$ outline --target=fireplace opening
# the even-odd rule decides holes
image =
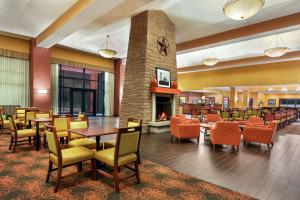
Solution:
[[[166,121],[170,120],[171,114],[171,98],[169,97],[156,96],[156,121]]]

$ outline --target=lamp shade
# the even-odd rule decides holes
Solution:
[[[215,65],[220,61],[216,58],[211,57],[209,58],[202,59],[204,60],[202,61],[204,65],[211,66]]]
[[[230,1],[226,3],[223,9],[224,14],[228,17],[234,20],[243,20],[248,18],[256,14],[263,6],[265,2],[264,0],[230,0]]]
[[[101,56],[107,58],[111,58],[115,56],[116,56],[117,52],[115,50],[107,49],[99,49],[98,52]]]
[[[289,49],[286,47],[273,47],[275,48],[271,48],[264,51],[264,54],[269,57],[278,57],[282,56],[287,53]]]

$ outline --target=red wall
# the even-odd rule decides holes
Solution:
[[[31,102],[31,106],[33,106],[37,108],[42,111],[45,111],[51,109],[51,100],[52,102],[51,95],[52,91],[51,86],[51,68],[50,53],[49,49],[38,47],[35,45],[35,41],[36,40],[32,39],[30,47],[30,86]],[[39,88],[40,89],[47,89],[48,94],[42,94],[38,93]]]
[[[123,90],[124,80],[125,75],[126,59],[117,59],[119,60],[115,60],[115,71],[114,88],[114,114],[115,116],[119,116],[120,111],[121,107],[121,103]]]

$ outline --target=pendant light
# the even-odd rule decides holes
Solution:
[[[219,61],[217,58],[213,57],[206,57],[208,58],[204,58],[202,61],[203,64],[207,66],[212,66],[216,65]]]
[[[234,20],[243,20],[249,18],[253,16],[264,6],[265,0],[231,0],[227,2],[223,8],[223,11],[226,16]]]
[[[264,51],[264,54],[269,57],[280,57],[284,55],[289,51],[288,47],[284,47],[286,46],[284,45],[282,39],[277,35],[269,42],[271,43],[267,46],[271,46],[270,45],[273,41],[275,38],[275,46]],[[281,41],[283,46],[280,46],[280,39]]]
[[[117,52],[111,48],[114,48],[113,47],[113,45],[110,39],[110,37],[111,36],[107,35],[104,45],[104,48],[103,49],[99,49],[98,52],[101,56],[107,58],[111,58],[115,56],[116,56]],[[111,47],[110,49],[109,47],[110,45]]]

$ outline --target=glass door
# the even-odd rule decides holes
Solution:
[[[85,115],[96,115],[96,90],[94,89],[85,89],[71,88],[70,91],[70,111],[71,115],[76,115],[80,112],[83,112],[87,114]]]

